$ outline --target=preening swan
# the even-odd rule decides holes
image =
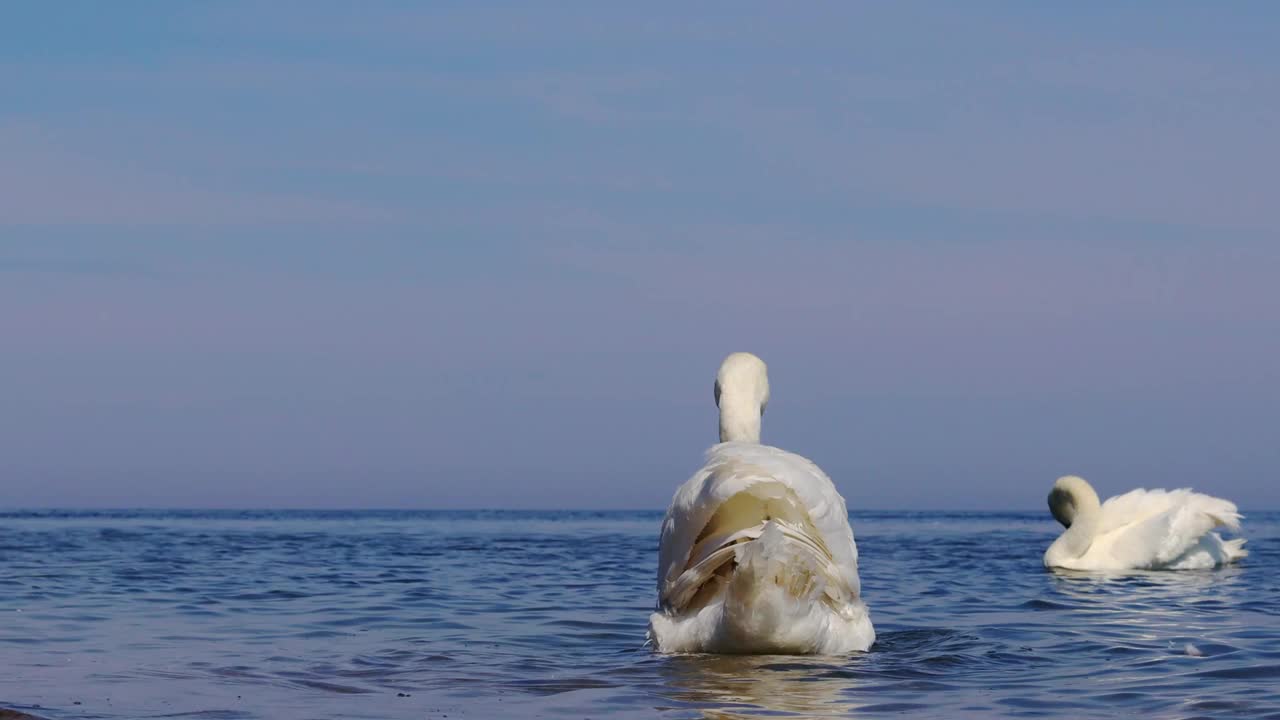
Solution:
[[[1058,478],[1048,498],[1049,508],[1055,519],[1067,528],[1044,554],[1045,567],[1081,570],[1185,569],[1211,568],[1245,557],[1244,539],[1224,540],[1213,530],[1220,526],[1239,532],[1241,518],[1234,503],[1185,489],[1169,491],[1137,489],[1100,503],[1096,491],[1083,479],[1074,475]]]
[[[708,451],[705,465],[677,490],[662,525],[658,574],[658,609],[650,616],[649,637],[659,651],[667,652],[837,654],[868,649],[876,637],[860,592],[856,548],[844,501],[830,480],[817,466],[803,457],[759,443],[761,418],[770,395],[765,364],[756,355],[735,352],[725,359],[717,375],[715,395],[720,414],[720,442]]]

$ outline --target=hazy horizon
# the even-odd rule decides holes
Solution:
[[[1273,38],[1278,5],[1169,3],[1151,8],[984,3],[960,5],[501,6],[236,2],[214,5],[34,4],[8,10],[0,38],[0,296],[0,507],[559,508],[662,509],[716,439],[713,374],[726,353],[749,349],[768,362],[773,391],[762,439],[812,458],[831,475],[852,509],[1038,510],[1057,476],[1082,474],[1106,497],[1137,487],[1189,487],[1236,501],[1243,513],[1280,508],[1274,473],[1280,462],[1280,214],[1273,199],[1280,174],[1280,56]]]

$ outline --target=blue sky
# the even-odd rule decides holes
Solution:
[[[0,506],[663,507],[715,438],[714,369],[728,351],[753,350],[770,364],[774,391],[763,439],[809,456],[830,472],[853,508],[1039,508],[1058,474],[1084,474],[1104,495],[1138,486],[1193,486],[1255,508],[1280,508],[1275,472],[1280,463],[1280,216],[1274,196],[1280,184],[1280,70],[1275,5],[966,3],[652,5],[413,3],[83,3],[10,5],[0,25],[0,470]]]

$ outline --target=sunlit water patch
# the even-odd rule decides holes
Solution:
[[[1111,717],[1280,717],[1280,514],[1249,513],[1245,523],[1251,555],[1238,567],[1212,571],[1115,576],[1049,573],[1039,558],[1057,531],[1047,514],[855,513],[864,589],[880,639],[870,652],[842,658],[658,656],[644,647],[645,623],[653,602],[659,513],[44,512],[0,514],[0,705],[49,718],[191,717],[219,719],[513,717]]]

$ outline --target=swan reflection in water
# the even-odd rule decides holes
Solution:
[[[1120,572],[1052,570],[1052,587],[1057,596],[1049,599],[1069,605],[1071,612],[1087,617],[1090,625],[1111,627],[1113,636],[1123,636],[1133,640],[1154,640],[1166,635],[1192,635],[1212,629],[1215,634],[1238,627],[1235,622],[1224,625],[1220,609],[1232,603],[1232,597],[1248,589],[1242,585],[1246,568],[1232,565],[1224,568],[1175,572],[1159,571],[1126,571]]]
[[[1247,568],[1234,565],[1221,568],[1172,572],[1156,570],[1090,571],[1055,569],[1050,570],[1054,590],[1064,594],[1068,599],[1091,603],[1112,603],[1117,600],[1139,602],[1152,601],[1162,603],[1214,600],[1237,589]]]
[[[759,718],[792,715],[803,717],[849,717],[862,703],[853,700],[858,683],[850,666],[851,658],[809,656],[701,655],[676,655],[666,658],[660,671],[665,680],[665,694],[672,700],[700,708],[706,718]]]

